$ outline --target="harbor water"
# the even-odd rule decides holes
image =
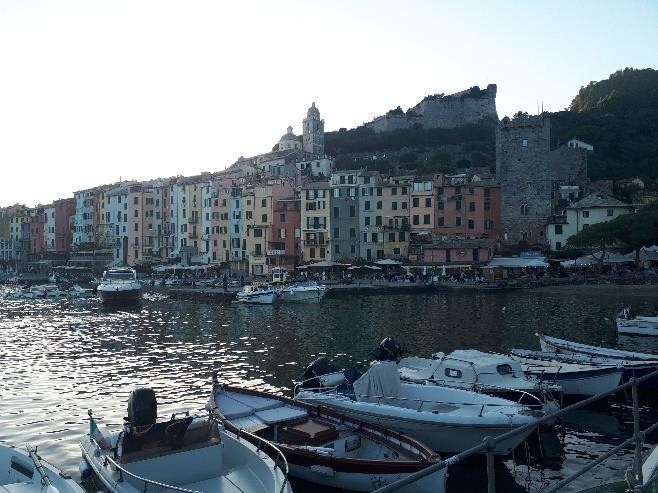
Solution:
[[[80,457],[77,441],[88,430],[87,409],[92,409],[102,432],[120,428],[131,389],[141,386],[152,386],[157,393],[160,417],[181,410],[202,411],[210,390],[210,371],[217,370],[222,381],[291,393],[294,380],[302,375],[305,365],[323,353],[345,365],[366,366],[370,353],[383,337],[393,336],[401,341],[406,355],[423,355],[465,347],[502,352],[512,347],[539,348],[536,331],[587,343],[643,351],[658,351],[658,339],[616,336],[613,316],[628,304],[640,312],[654,310],[656,287],[580,286],[504,292],[451,291],[402,295],[377,294],[328,296],[321,304],[254,306],[171,300],[161,293],[147,293],[139,308],[106,310],[93,300],[0,300],[0,442],[21,446],[27,442],[37,445],[42,456],[75,475]],[[631,408],[623,396],[608,405],[577,411],[515,452],[514,457],[497,460],[496,473],[500,491],[540,492],[630,436],[633,428]],[[451,468],[447,491],[486,491],[483,461],[474,460]],[[633,460],[630,448],[574,482],[566,491],[574,491],[602,480],[622,478]],[[641,407],[642,428],[658,420],[656,407],[646,403]],[[647,450],[657,437],[648,437]],[[303,484],[294,491],[306,491]]]

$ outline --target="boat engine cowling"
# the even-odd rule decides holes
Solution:
[[[396,362],[400,360],[402,356],[402,345],[393,337],[388,337],[383,339],[373,353],[373,358],[378,361],[394,361]]]
[[[150,388],[137,388],[132,391],[129,397],[127,410],[128,414],[128,421],[134,426],[144,426],[152,424],[157,421],[157,402],[155,392]]]
[[[308,388],[316,388],[321,386],[321,382],[320,379],[314,377],[335,373],[340,371],[327,357],[321,356],[308,365],[302,376],[302,381],[304,382],[301,387]]]

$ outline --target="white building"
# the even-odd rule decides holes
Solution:
[[[567,142],[567,146],[573,148],[580,148],[584,149],[588,151],[592,151],[595,149],[592,145],[582,141],[575,138],[573,138]]]
[[[75,193],[76,207],[74,219],[73,244],[78,245],[94,242],[94,237],[93,224],[94,200],[95,190],[89,190],[79,191]]]
[[[622,215],[634,212],[636,207],[600,193],[593,193],[566,208],[562,216],[553,221],[546,226],[546,238],[550,245],[551,250],[559,250],[564,248],[569,238],[579,232],[595,224],[606,222]]]
[[[51,205],[44,206],[44,251],[48,252],[52,251],[56,251],[56,241],[55,218],[55,208],[53,204],[49,204]]]
[[[104,223],[108,225],[105,233],[104,244],[112,244],[113,260],[113,265],[127,265],[128,235],[128,191],[127,187],[122,187],[106,192],[107,202]]]

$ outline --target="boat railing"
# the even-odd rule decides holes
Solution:
[[[124,474],[136,480],[144,483],[143,493],[146,493],[148,485],[152,485],[163,489],[177,491],[184,493],[203,493],[196,490],[192,490],[156,481],[142,477],[131,472],[121,466],[113,459],[109,457],[105,457],[106,462],[119,471],[120,477],[119,481],[123,481],[122,475]]]
[[[275,452],[277,458],[273,460],[275,470],[278,468],[282,473],[284,477],[284,480],[281,486],[280,493],[284,491],[285,487],[288,482],[289,472],[289,466],[286,458],[282,451],[273,443],[241,428],[239,428],[235,434],[238,441],[242,437],[247,437],[252,439],[248,441],[255,441],[258,443],[257,447],[257,451],[259,451],[263,448],[267,447]],[[225,423],[216,407],[211,415],[210,419],[225,428]],[[279,461],[283,462],[283,467],[279,466]]]
[[[639,407],[639,386],[643,381],[658,377],[658,370],[638,378],[633,378],[628,382],[613,389],[588,398],[537,419],[532,422],[513,429],[496,437],[486,437],[482,443],[460,453],[439,462],[388,485],[373,491],[373,493],[387,493],[397,491],[404,486],[411,484],[436,472],[451,466],[463,460],[482,453],[486,453],[487,485],[487,493],[496,493],[494,461],[494,455],[496,447],[500,443],[522,434],[526,434],[542,424],[547,424],[568,413],[607,398],[612,395],[630,388],[632,397],[634,433],[631,437],[544,491],[544,493],[556,493],[591,469],[630,445],[635,445],[633,465],[628,478],[633,484],[631,486],[642,485],[643,481],[642,464],[642,445],[646,436],[654,431],[658,430],[658,422],[643,430],[640,429]]]

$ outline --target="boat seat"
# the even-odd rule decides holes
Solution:
[[[300,419],[307,416],[307,412],[302,409],[297,409],[286,406],[283,406],[272,409],[256,412],[255,416],[267,424],[271,425],[285,421]]]
[[[236,393],[228,393],[228,396],[232,399],[253,409],[256,413],[258,411],[263,411],[283,406],[285,404],[281,400],[268,398],[246,394]]]
[[[224,417],[230,420],[236,419],[248,416],[254,413],[254,409],[253,408],[234,399],[223,393],[219,393],[215,398],[215,404]]]

